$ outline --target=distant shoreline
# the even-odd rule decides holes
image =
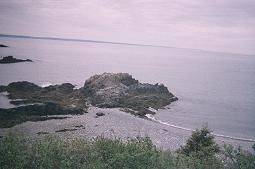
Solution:
[[[123,42],[107,41],[95,40],[85,39],[67,38],[50,37],[38,36],[21,35],[5,34],[0,34],[0,38],[3,37],[8,38],[33,39],[44,40],[63,41],[72,42],[91,43],[100,43],[104,44],[123,45],[134,46],[147,47],[166,48],[179,49],[183,49],[197,51],[205,52],[218,53],[235,55],[239,55],[254,56],[254,54],[236,53],[227,52],[221,51],[217,51],[198,49],[188,48],[176,47],[161,45],[144,44],[134,43]]]

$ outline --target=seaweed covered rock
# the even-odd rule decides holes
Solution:
[[[3,57],[0,61],[0,64],[7,64],[11,63],[26,62],[32,62],[32,60],[28,59],[19,59],[15,58],[12,56],[7,56]]]
[[[74,88],[75,86],[69,83],[65,83],[58,85],[53,85],[45,87],[41,87],[33,83],[25,81],[22,81],[18,82],[14,82],[10,83],[8,86],[0,86],[0,90],[2,91],[6,90],[9,94],[8,97],[11,99],[27,99],[41,102],[53,101],[51,102],[59,101],[66,98],[69,94],[73,94],[74,92]]]
[[[81,89],[84,94],[88,99],[92,105],[99,107],[115,108],[114,107],[128,108],[139,111],[139,116],[143,116],[147,113],[154,113],[147,109],[151,107],[157,109],[158,109],[163,107],[178,99],[171,93],[168,90],[163,84],[160,85],[156,84],[154,85],[146,83],[141,83],[130,75],[126,73],[104,73],[101,75],[97,75],[93,76],[86,81],[83,88]]]
[[[11,127],[17,124],[27,121],[38,121],[50,119],[59,118],[60,117],[55,117],[51,115],[57,115],[76,114],[82,114],[84,110],[80,109],[67,109],[63,107],[62,106],[52,102],[46,102],[44,103],[36,103],[24,106],[14,107],[16,108],[4,109],[0,108],[0,118],[1,120],[0,127],[4,128],[7,127]],[[50,114],[51,116],[49,117]]]
[[[69,83],[64,83],[60,85],[51,85],[43,88],[43,92],[47,92],[56,91],[63,93],[67,93],[65,94],[71,93],[75,90],[74,89],[75,86]]]
[[[0,86],[0,91],[2,92],[7,91],[8,93],[7,97],[12,100],[9,102],[19,107],[8,109],[0,109],[0,123],[1,123],[0,127],[10,127],[17,124],[30,120],[35,121],[49,118],[44,116],[53,115],[78,114],[85,113],[87,110],[86,99],[79,91],[74,89],[74,85],[69,83],[65,83],[60,85],[54,85],[46,87],[41,87],[37,85],[30,82],[24,81],[19,82],[15,82],[11,83],[7,86]]]
[[[41,87],[33,83],[25,81],[20,81],[18,82],[13,82],[8,85],[8,87],[7,91],[10,92],[11,92],[11,90],[15,91],[26,92],[33,92],[41,90]]]

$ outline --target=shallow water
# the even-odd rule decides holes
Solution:
[[[167,123],[191,129],[197,128],[206,123],[215,133],[238,137],[255,139],[255,62],[255,56],[231,54],[211,52],[196,50],[134,46],[108,44],[86,43],[42,40],[20,39],[11,39],[0,37],[0,43],[9,45],[9,48],[0,48],[0,56],[12,55],[18,58],[27,58],[35,61],[32,63],[21,63],[0,65],[0,84],[5,85],[11,82],[24,80],[33,82],[39,85],[57,84],[65,82],[69,82],[75,84],[79,87],[83,86],[85,79],[95,74],[106,72],[128,72],[134,77],[142,82],[157,83],[164,83],[180,100],[168,106],[168,109],[161,110],[157,113],[156,118]]]

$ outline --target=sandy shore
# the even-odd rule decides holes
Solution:
[[[92,138],[97,136],[102,135],[109,138],[113,138],[117,137],[122,139],[139,136],[149,136],[155,145],[160,148],[164,149],[168,149],[175,150],[186,143],[187,138],[191,135],[191,131],[187,131],[151,121],[149,120],[138,118],[127,113],[123,112],[118,109],[103,109],[91,107],[87,114],[74,116],[69,116],[70,118],[59,120],[51,120],[35,122],[26,122],[15,126],[11,128],[4,129],[0,129],[0,135],[3,136],[10,132],[11,132],[23,135],[27,137],[40,137],[45,134],[40,135],[36,133],[42,132],[49,133],[47,134],[57,135],[64,138],[72,138],[76,137],[87,138]],[[217,142],[221,145],[225,144],[231,144],[235,146],[242,146],[244,149],[252,151],[251,147],[255,143],[253,142],[241,141],[228,138],[216,137]],[[97,117],[95,113],[101,112],[105,114],[104,116]],[[72,130],[73,131],[59,132],[55,131],[66,129]]]

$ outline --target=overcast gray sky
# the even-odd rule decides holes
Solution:
[[[0,34],[13,34],[37,36],[46,36],[66,38],[75,38],[97,40],[162,45],[185,48],[193,48],[216,51],[223,51],[235,53],[240,53],[255,54],[255,0],[87,0],[67,0],[63,1],[43,0],[0,0]]]

